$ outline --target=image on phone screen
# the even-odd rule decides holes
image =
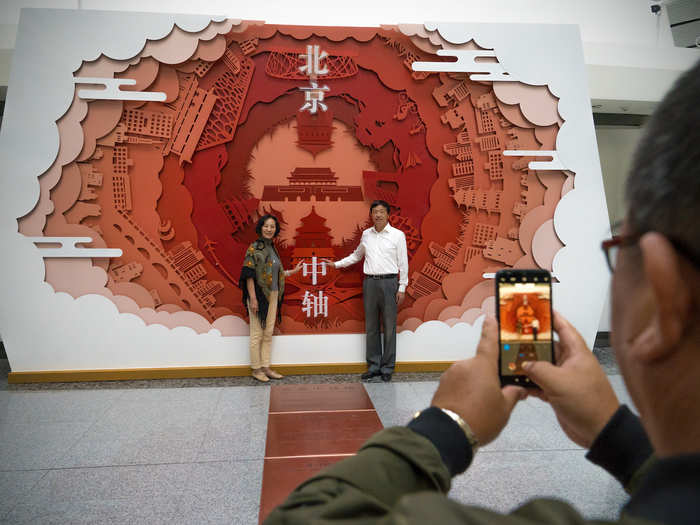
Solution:
[[[522,362],[540,360],[553,362],[551,291],[551,280],[547,272],[523,272],[512,275],[497,274],[500,359],[500,375],[505,383],[529,382],[522,369]]]

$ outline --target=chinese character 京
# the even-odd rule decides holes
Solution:
[[[304,111],[308,109],[310,113],[315,114],[320,106],[323,111],[327,111],[327,105],[322,102],[324,99],[324,92],[328,91],[331,89],[326,85],[319,87],[317,82],[311,81],[311,87],[300,87],[299,89],[305,92],[305,104],[300,109],[300,111]]]
[[[302,303],[302,310],[308,318],[313,316],[315,318],[320,316],[324,317],[328,317],[328,297],[323,294],[323,291],[319,291],[317,296],[306,290],[304,296]]]

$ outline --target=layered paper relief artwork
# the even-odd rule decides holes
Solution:
[[[96,293],[113,301],[119,312],[138,315],[145,323],[190,328],[201,334],[216,329],[224,336],[247,335],[248,326],[238,281],[245,248],[256,238],[255,225],[261,214],[272,213],[282,221],[278,248],[286,269],[302,261],[305,269],[287,280],[280,333],[360,333],[364,330],[361,263],[341,272],[327,267],[321,260],[345,258],[357,246],[362,230],[371,226],[368,207],[377,198],[392,205],[390,223],[407,234],[410,284],[398,315],[398,331],[414,331],[422,324],[436,319],[450,326],[494,313],[493,282],[482,275],[503,268],[542,268],[550,270],[562,244],[555,228],[554,213],[562,197],[574,187],[575,176],[557,158],[556,138],[563,124],[558,99],[546,85],[531,85],[510,78],[495,52],[472,40],[458,45],[421,25],[364,28],[280,26],[223,19],[194,34],[175,27],[166,38],[149,42],[132,58],[88,57],[73,74],[75,91],[71,106],[57,122],[60,148],[52,167],[39,177],[40,197],[33,211],[18,219],[19,232],[31,238],[81,238],[75,247],[122,251],[120,256],[45,257],[45,282],[75,298]]]

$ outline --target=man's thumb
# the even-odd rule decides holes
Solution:
[[[558,382],[558,376],[559,368],[548,362],[544,361],[529,361],[522,364],[522,368],[528,377],[545,391],[548,391],[555,387]]]
[[[525,399],[527,397],[527,393],[524,388],[511,385],[503,387],[502,392],[507,404],[508,412],[510,413],[516,405],[518,401]]]

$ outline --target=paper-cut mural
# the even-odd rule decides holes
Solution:
[[[422,26],[383,26],[379,28],[301,27],[229,22],[224,34],[190,35],[176,27],[167,38],[147,43],[140,54],[127,62],[101,57],[75,71],[76,91],[72,106],[58,122],[61,147],[55,164],[40,178],[41,201],[29,215],[19,219],[19,231],[29,236],[93,238],[83,247],[121,249],[121,258],[46,259],[46,282],[75,297],[93,292],[112,299],[120,310],[169,327],[187,326],[202,334],[214,326],[224,335],[247,335],[246,316],[237,284],[244,252],[255,236],[255,222],[263,213],[274,213],[283,224],[278,244],[285,268],[304,262],[303,270],[288,280],[280,330],[284,333],[363,333],[362,264],[339,273],[319,261],[345,257],[357,246],[362,230],[370,226],[369,202],[380,198],[392,204],[391,224],[405,232],[409,251],[409,287],[398,317],[398,330],[414,330],[425,321],[472,322],[483,312],[494,312],[492,283],[482,275],[505,267],[550,269],[561,244],[554,229],[553,215],[560,198],[573,187],[573,173],[564,170],[556,155],[556,137],[562,123],[556,97],[544,86],[528,86],[503,73],[492,50],[480,49],[475,42],[455,46]],[[428,66],[413,69],[413,63],[453,63],[452,55],[475,66],[474,70],[432,72]],[[468,61],[466,57],[487,57],[490,62]]]

